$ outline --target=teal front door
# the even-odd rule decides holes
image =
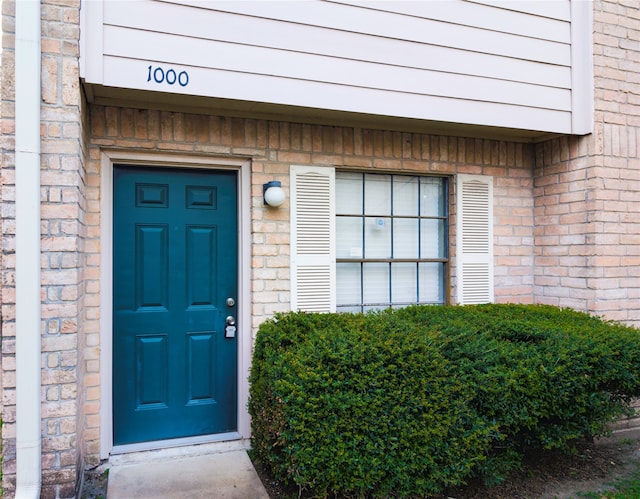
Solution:
[[[234,321],[237,307],[237,176],[235,172],[137,167],[119,165],[114,168],[113,259],[113,404],[114,444],[118,445],[237,431],[237,338]]]

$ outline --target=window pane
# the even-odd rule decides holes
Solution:
[[[420,244],[420,258],[445,258],[445,224],[444,220],[432,219],[428,219],[424,220],[420,220],[421,239]]]
[[[362,214],[363,206],[362,204],[363,180],[362,174],[358,173],[354,173],[336,172],[336,214]]]
[[[365,219],[365,258],[391,258],[391,222],[389,218],[375,218],[369,217]]]
[[[336,266],[336,286],[337,290],[336,299],[337,306],[360,304],[362,299],[361,292],[361,263],[338,263]]]
[[[367,312],[371,311],[380,310],[386,308],[388,308],[388,305],[377,305],[373,306],[363,306],[362,309],[363,312]]]
[[[445,192],[444,185],[444,179],[440,178],[428,178],[422,177],[420,184],[421,199],[420,208],[420,216],[445,216],[445,201],[444,196]]]
[[[365,214],[372,215],[391,215],[390,205],[391,179],[391,175],[381,175],[365,174]]]
[[[393,214],[396,216],[418,216],[418,177],[395,176],[393,180]]]
[[[417,297],[417,265],[414,263],[393,263],[391,271],[392,285],[392,302],[405,304],[410,303],[416,303]]]
[[[369,304],[387,304],[390,302],[389,291],[389,264],[383,263],[363,263],[363,281],[364,303]]]
[[[445,302],[444,283],[444,264],[435,262],[430,263],[420,263],[418,267],[419,273],[419,303],[435,303],[442,304]]]
[[[363,253],[362,242],[363,236],[362,227],[363,221],[361,217],[337,217],[336,222],[336,252],[337,258],[363,258]]]
[[[417,262],[421,259],[447,259],[447,238],[445,217],[447,212],[446,179],[427,176],[337,172],[336,177],[336,258],[341,259],[365,260],[351,263],[337,263],[337,310],[354,312],[417,303],[445,304],[445,282],[446,262]],[[395,259],[408,260],[401,263]]]
[[[418,229],[418,219],[407,219],[395,218],[393,222],[393,245],[394,249],[393,256],[395,258],[409,258],[418,259],[418,238],[419,234]]]
[[[336,308],[337,312],[344,313],[358,313],[363,311],[363,309],[361,305],[355,306],[339,306],[339,304]]]

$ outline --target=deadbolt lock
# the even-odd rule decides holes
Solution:
[[[236,333],[236,322],[235,317],[234,317],[230,315],[226,317],[225,324],[225,338],[234,338]]]

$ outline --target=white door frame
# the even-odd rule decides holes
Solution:
[[[250,435],[250,424],[247,406],[249,389],[248,380],[252,348],[250,305],[250,213],[251,199],[250,160],[243,158],[227,158],[105,149],[101,151],[100,208],[100,395],[100,459],[107,459],[113,453],[128,452],[224,440],[247,439]],[[238,432],[145,443],[114,447],[113,436],[112,340],[112,287],[113,279],[112,256],[113,206],[113,167],[115,163],[139,166],[229,170],[238,171],[238,250],[238,361],[237,382],[238,390],[237,404]]]

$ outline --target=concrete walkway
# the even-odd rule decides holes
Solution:
[[[207,446],[194,448],[168,449],[160,451],[141,452],[134,455],[113,456],[111,460],[108,480],[107,499],[177,499],[181,498],[196,499],[202,498],[213,499],[268,499],[269,497],[250,460],[245,449],[212,447],[207,451]]]

